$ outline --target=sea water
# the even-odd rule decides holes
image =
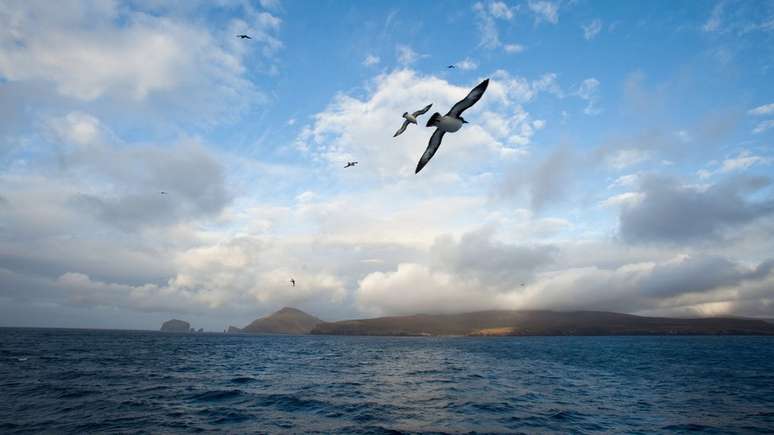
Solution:
[[[684,432],[690,431],[754,433],[774,431],[774,337],[608,337],[400,338],[319,336],[249,336],[214,334],[170,334],[151,332],[0,328],[0,433],[160,433],[218,431],[235,433],[352,433],[441,432],[515,433]]]

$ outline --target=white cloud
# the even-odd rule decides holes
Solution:
[[[428,56],[426,55],[420,54],[413,50],[410,46],[404,45],[398,45],[396,48],[398,62],[402,65],[407,66],[414,63],[421,58]]]
[[[587,115],[597,115],[602,111],[595,105],[599,98],[598,96],[599,82],[596,78],[588,78],[582,82],[575,94],[580,98],[587,101],[587,104],[583,111]]]
[[[519,44],[505,44],[503,48],[507,53],[514,54],[523,52],[525,50],[524,46],[523,46]]]
[[[372,66],[377,64],[381,61],[379,57],[369,53],[363,61],[363,65],[368,66]]]
[[[748,113],[751,115],[763,115],[774,114],[774,103],[769,103],[771,104],[762,105],[749,110]]]
[[[627,192],[612,196],[602,201],[600,205],[604,207],[616,207],[624,205],[631,205],[636,204],[642,201],[644,194],[640,192]]]
[[[456,63],[455,62],[455,66],[460,69],[465,70],[472,70],[477,68],[478,64],[473,60],[469,58],[466,58]]]
[[[769,120],[763,121],[757,124],[755,128],[753,129],[753,133],[757,134],[762,133],[772,128],[774,128],[774,118],[773,120]]]
[[[602,21],[598,19],[594,19],[592,22],[587,25],[582,25],[583,32],[585,40],[590,40],[595,38],[598,35],[602,28]]]
[[[627,174],[629,175],[620,176],[609,185],[608,189],[619,187],[632,187],[638,184],[640,180],[640,174]]]
[[[479,46],[489,49],[493,49],[497,47],[501,44],[499,37],[499,33],[495,19],[487,10],[485,6],[482,3],[478,2],[474,4],[473,9],[476,13],[477,20],[477,24],[480,34],[480,41]]]
[[[639,149],[621,149],[606,157],[605,160],[608,166],[619,170],[645,161],[650,158],[650,153],[647,151]]]
[[[489,11],[492,16],[496,18],[502,19],[509,20],[513,17],[513,12],[504,2],[500,1],[495,1],[489,4]]]
[[[391,135],[400,125],[400,114],[406,111],[415,110],[433,102],[431,112],[437,110],[442,112],[466,95],[475,83],[465,86],[454,86],[443,80],[430,76],[421,76],[410,70],[400,70],[378,77],[372,86],[373,92],[363,99],[340,94],[326,110],[316,115],[314,123],[303,131],[297,141],[300,149],[305,149],[318,160],[337,167],[346,160],[356,160],[361,156],[369,155],[369,173],[391,178],[412,175],[418,159],[416,145],[426,143],[429,137],[428,130],[413,125],[395,140]],[[521,77],[514,77],[503,71],[493,75],[484,98],[465,115],[470,122],[459,134],[449,135],[444,139],[443,154],[438,154],[431,163],[433,169],[429,173],[446,173],[450,176],[460,177],[460,170],[467,168],[466,172],[477,166],[475,162],[486,162],[487,154],[497,159],[518,155],[520,149],[544,123],[536,121],[519,105],[531,100],[537,93],[551,89],[555,81],[551,76],[532,83]],[[353,177],[362,172],[351,172]]]
[[[0,26],[8,30],[0,35],[0,73],[9,81],[40,81],[53,83],[58,93],[80,100],[90,101],[106,96],[136,100],[142,100],[154,94],[177,91],[191,87],[210,87],[217,81],[219,88],[228,87],[240,91],[249,90],[250,84],[241,77],[244,71],[242,60],[243,52],[223,44],[207,32],[179,20],[126,11],[108,2],[103,3],[98,7],[73,7],[55,17],[40,10],[50,7],[44,3],[28,2],[11,14],[0,14]],[[278,29],[278,20],[265,12],[256,17],[255,27],[267,34],[266,44],[280,43],[268,34]]]
[[[559,3],[545,0],[529,0],[528,5],[529,9],[535,14],[535,22],[546,21],[552,24],[558,23],[559,17],[558,13],[559,11]]]

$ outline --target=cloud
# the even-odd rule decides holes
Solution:
[[[392,271],[370,273],[360,281],[356,294],[357,302],[363,311],[375,314],[445,313],[497,308],[503,308],[500,301],[510,294],[517,294],[523,290],[521,284],[532,279],[536,270],[552,262],[553,247],[547,246],[524,246],[501,243],[494,240],[492,228],[484,228],[464,235],[458,239],[448,236],[439,237],[430,249],[429,264],[411,263],[401,263]]]
[[[774,128],[774,118],[773,120],[769,120],[763,121],[757,124],[755,128],[753,129],[753,133],[758,134],[762,133],[772,128]]]
[[[489,12],[493,17],[506,20],[510,20],[513,16],[513,12],[504,2],[500,1],[495,1],[489,4]]]
[[[19,2],[14,14],[0,14],[0,26],[7,29],[0,38],[0,73],[9,81],[40,81],[53,83],[59,94],[88,102],[108,95],[122,99],[143,100],[154,94],[165,93],[209,84],[215,82],[240,90],[250,89],[249,82],[241,78],[244,69],[241,53],[222,44],[207,33],[180,20],[156,17],[120,8],[109,2],[87,6],[75,1],[55,18],[43,10],[49,6],[44,2]],[[270,14],[260,13],[255,27],[274,32],[278,26],[276,21],[266,19]],[[267,44],[275,40],[266,39]]]
[[[751,115],[763,115],[774,114],[774,103],[769,103],[771,104],[762,105],[749,110],[748,113]]]
[[[525,50],[524,46],[523,46],[519,44],[505,44],[503,48],[507,53],[512,54],[520,53],[524,51]]]
[[[473,9],[476,13],[477,24],[480,34],[480,42],[478,46],[489,49],[494,49],[501,45],[497,24],[494,17],[490,14],[482,3],[479,2],[474,4]]]
[[[356,160],[358,156],[369,155],[369,173],[390,179],[412,176],[418,159],[416,144],[426,144],[429,136],[425,128],[411,127],[397,139],[393,139],[391,134],[385,134],[385,126],[394,125],[398,128],[401,120],[395,116],[408,110],[415,110],[433,102],[433,110],[443,111],[464,97],[478,81],[462,86],[455,86],[436,77],[420,75],[410,70],[399,70],[379,76],[369,87],[372,91],[364,97],[340,95],[323,111],[315,115],[313,124],[305,127],[297,139],[297,147],[309,153],[314,159],[336,167],[346,160]],[[545,87],[550,89],[551,79],[532,84],[524,78],[510,76],[504,71],[492,75],[487,92],[480,102],[465,115],[471,123],[460,134],[448,135],[444,140],[444,151],[433,159],[430,173],[451,177],[464,177],[492,159],[485,157],[490,155],[496,161],[511,157],[517,157],[521,149],[544,124],[541,120],[535,120],[520,105],[530,100]],[[362,172],[353,172],[351,176],[363,177]]]
[[[535,22],[538,23],[542,21],[546,21],[552,24],[558,23],[559,17],[559,3],[545,0],[529,0],[528,4],[528,8],[532,11],[535,16]]]
[[[643,195],[640,201],[621,208],[619,219],[619,232],[624,240],[630,242],[645,242],[652,241],[676,243],[691,241],[711,240],[721,236],[724,231],[740,227],[774,212],[774,200],[770,198],[754,201],[747,197],[769,185],[770,179],[763,177],[748,177],[731,179],[705,188],[680,185],[673,179],[652,176],[643,178],[640,191]]]
[[[642,201],[644,194],[640,192],[627,192],[612,196],[602,201],[600,205],[604,207],[615,207],[625,205],[635,205]]]
[[[746,170],[753,166],[763,164],[769,164],[773,159],[753,154],[747,150],[742,150],[735,156],[724,159],[716,170],[712,170],[702,169],[696,172],[700,178],[705,179],[719,173],[728,173]]]
[[[455,66],[463,70],[472,70],[478,68],[478,64],[473,60],[472,61],[470,58],[466,58],[462,60],[455,63]]]
[[[593,21],[586,25],[582,25],[583,32],[585,40],[592,40],[598,35],[602,28],[602,21],[598,19],[594,19]]]
[[[363,61],[363,65],[368,66],[372,66],[377,64],[381,61],[379,57],[369,53]]]
[[[724,7],[724,2],[718,2],[713,8],[710,16],[707,20],[702,27],[703,32],[715,32],[719,30],[721,25],[721,17]]]
[[[424,57],[428,56],[420,54],[413,50],[410,46],[404,45],[398,45],[396,48],[398,62],[402,65],[407,66],[411,64]]]
[[[576,95],[583,100],[587,101],[587,105],[584,109],[584,113],[587,115],[595,115],[601,113],[601,110],[595,106],[599,98],[598,94],[598,90],[600,82],[594,78],[588,78],[583,81],[576,92]]]
[[[605,163],[613,169],[620,170],[640,163],[646,161],[650,158],[650,154],[647,150],[635,149],[620,149],[605,157]]]

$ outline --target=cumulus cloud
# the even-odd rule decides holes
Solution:
[[[357,156],[368,155],[372,173],[391,178],[412,175],[418,158],[416,146],[428,142],[428,132],[422,128],[410,128],[396,139],[384,134],[384,126],[396,124],[395,114],[423,107],[430,101],[434,102],[432,110],[444,111],[465,96],[478,81],[465,86],[456,86],[434,76],[422,76],[410,70],[399,70],[378,77],[372,85],[372,92],[363,99],[341,94],[337,96],[328,108],[315,116],[313,124],[305,128],[297,139],[297,146],[313,155],[315,159],[337,166],[347,160],[354,160]],[[518,157],[521,148],[528,143],[533,135],[544,126],[544,122],[532,118],[521,105],[529,101],[540,92],[551,92],[555,83],[554,76],[531,82],[502,71],[493,75],[485,97],[465,116],[471,122],[461,133],[444,137],[444,152],[433,159],[431,174],[444,174],[455,177],[465,176],[472,169],[491,161],[509,157]]]
[[[731,179],[708,187],[684,186],[673,179],[652,176],[643,178],[640,190],[643,196],[641,200],[623,207],[619,217],[619,231],[624,240],[631,242],[644,242],[653,241],[679,243],[687,241],[708,240],[721,236],[723,231],[750,223],[774,212],[774,201],[770,197],[760,200],[749,199],[749,195],[759,191],[770,184],[770,179],[763,177],[747,177]]]
[[[42,81],[52,83],[60,94],[82,100],[93,100],[106,95],[137,100],[145,99],[149,95],[205,85],[217,81],[238,90],[250,89],[249,82],[241,78],[243,68],[240,53],[223,46],[209,34],[180,21],[127,11],[110,2],[92,3],[88,5],[73,1],[55,16],[43,12],[51,6],[44,2],[17,2],[14,14],[0,14],[0,25],[7,30],[0,39],[0,73],[9,81]],[[274,31],[278,25],[265,13],[258,15],[258,25]]]

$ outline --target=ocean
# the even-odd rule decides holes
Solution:
[[[0,328],[0,433],[182,433],[216,431],[232,433],[469,433],[635,433],[703,431],[710,433],[761,433],[774,431],[774,337],[729,336],[651,337],[566,337],[436,338],[432,337],[250,336],[211,334],[169,334],[154,332]]]

